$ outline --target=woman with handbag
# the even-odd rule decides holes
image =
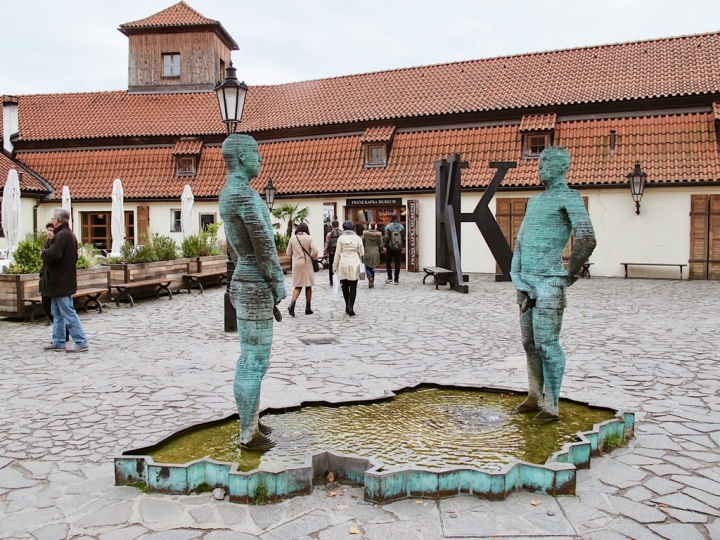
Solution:
[[[361,257],[365,254],[362,240],[355,232],[355,225],[353,221],[349,220],[343,223],[343,234],[338,238],[335,255],[333,263],[333,269],[334,273],[339,280],[342,287],[343,296],[346,303],[346,313],[350,316],[355,316],[354,307],[356,297],[357,283],[360,276]]]
[[[310,235],[307,223],[303,222],[298,225],[294,235],[288,244],[286,254],[291,256],[292,270],[292,284],[294,288],[291,301],[288,310],[289,314],[293,317],[295,316],[295,305],[303,286],[305,289],[306,305],[305,314],[314,314],[311,308],[312,288],[315,284],[314,275],[316,268],[319,251],[313,239]]]

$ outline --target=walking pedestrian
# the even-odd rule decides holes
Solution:
[[[394,283],[397,285],[399,281],[401,258],[405,245],[405,228],[399,223],[397,214],[392,214],[390,223],[385,228],[384,237],[386,252],[386,264],[387,276],[386,283],[393,282],[392,265],[393,261],[395,265],[394,272]]]
[[[368,288],[374,288],[375,268],[380,264],[380,252],[383,246],[382,234],[377,229],[377,223],[373,221],[369,223],[369,229],[363,232],[362,238],[364,250],[363,262],[365,265],[365,269],[368,280]]]
[[[340,229],[338,220],[333,220],[331,223],[332,229],[325,235],[324,256],[329,272],[329,277],[330,285],[333,286],[333,263],[338,239],[342,233],[342,229]]]
[[[294,288],[291,301],[288,310],[289,314],[293,317],[295,316],[295,308],[296,302],[303,287],[305,288],[306,305],[305,314],[313,314],[311,307],[312,291],[312,287],[315,283],[314,276],[314,268],[312,262],[319,256],[319,251],[313,239],[310,235],[307,223],[303,222],[298,225],[295,235],[291,239],[286,250],[286,254],[292,256],[292,284]]]
[[[71,215],[68,210],[61,208],[54,208],[52,222],[54,229],[54,237],[49,246],[40,253],[45,266],[44,275],[44,289],[43,294],[52,298],[51,309],[53,320],[53,342],[43,348],[47,350],[73,352],[86,352],[89,348],[87,339],[81,322],[74,308],[72,296],[77,290],[77,282],[76,265],[78,257],[78,246],[76,238],[68,224]],[[67,330],[75,346],[67,350],[65,340]]]
[[[350,316],[355,316],[354,307],[356,298],[357,284],[359,277],[361,257],[364,255],[364,250],[363,243],[360,237],[355,234],[355,225],[353,221],[349,220],[343,223],[343,233],[337,241],[337,247],[333,263],[333,270],[337,279],[340,279],[343,295],[346,305],[346,313]]]

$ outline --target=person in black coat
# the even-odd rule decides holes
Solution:
[[[42,300],[42,308],[45,315],[50,324],[54,323],[51,309],[52,303],[52,298],[46,295],[44,290],[45,278],[45,266],[44,264],[40,271],[39,282],[39,288]],[[44,245],[44,250],[49,248],[54,237],[54,226],[52,221],[46,224],[46,232],[47,238]],[[69,341],[69,334],[66,329],[66,342]]]
[[[74,349],[67,349],[67,352],[84,352],[88,350],[88,342],[79,318],[74,308],[72,296],[77,290],[77,284],[76,265],[78,257],[78,247],[76,239],[68,224],[70,216],[69,212],[62,208],[54,208],[53,213],[54,237],[49,246],[40,253],[44,263],[43,284],[43,295],[52,298],[51,312],[53,319],[53,343],[43,348],[47,350],[66,350],[65,337],[67,330],[75,344]]]

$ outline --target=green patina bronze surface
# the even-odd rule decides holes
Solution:
[[[527,399],[518,407],[518,412],[540,411],[536,419],[553,420],[558,418],[558,402],[566,361],[559,339],[566,300],[566,289],[576,281],[576,276],[595,248],[596,242],[592,224],[579,193],[567,186],[565,177],[572,161],[566,149],[559,147],[548,147],[539,156],[539,177],[547,190],[530,199],[516,242],[512,263],[511,276],[518,293],[522,339],[527,358],[529,391]],[[567,269],[563,266],[562,254],[565,246],[574,233],[575,237]]]
[[[522,400],[522,396],[475,390],[425,388],[401,393],[389,401],[337,407],[308,406],[294,412],[264,415],[263,421],[272,428],[276,447],[264,453],[238,448],[236,440],[240,426],[236,419],[196,429],[175,438],[153,449],[150,454],[157,463],[185,463],[208,456],[219,461],[239,463],[239,471],[250,471],[261,466],[265,470],[277,470],[301,464],[307,454],[321,450],[329,450],[344,454],[352,454],[379,460],[388,470],[394,467],[417,466],[433,469],[452,467],[473,467],[488,471],[498,471],[515,459],[533,463],[542,464],[565,443],[576,440],[578,431],[592,430],[593,425],[614,418],[614,412],[571,402],[563,403],[562,422],[549,426],[535,421],[527,415],[515,415],[511,412]]]
[[[257,192],[248,183],[260,173],[261,159],[256,141],[250,136],[232,133],[223,143],[222,152],[228,171],[226,182],[219,196],[220,213],[226,232],[229,254],[235,265],[230,291],[231,299],[237,314],[237,323],[241,353],[236,366],[233,390],[242,426],[240,441],[243,445],[258,448],[269,448],[273,443],[260,432],[258,423],[261,381],[268,368],[273,334],[273,307],[286,296],[283,276],[273,238],[270,215],[266,205]]]

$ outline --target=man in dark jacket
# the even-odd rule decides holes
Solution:
[[[44,284],[43,294],[52,298],[53,334],[53,343],[43,348],[47,350],[74,352],[84,352],[88,350],[88,342],[79,318],[74,308],[72,296],[77,290],[76,264],[78,257],[78,247],[76,239],[68,224],[71,214],[65,209],[56,207],[53,211],[54,238],[49,247],[40,253],[45,265]],[[66,350],[65,338],[66,328],[75,344],[74,348]]]

